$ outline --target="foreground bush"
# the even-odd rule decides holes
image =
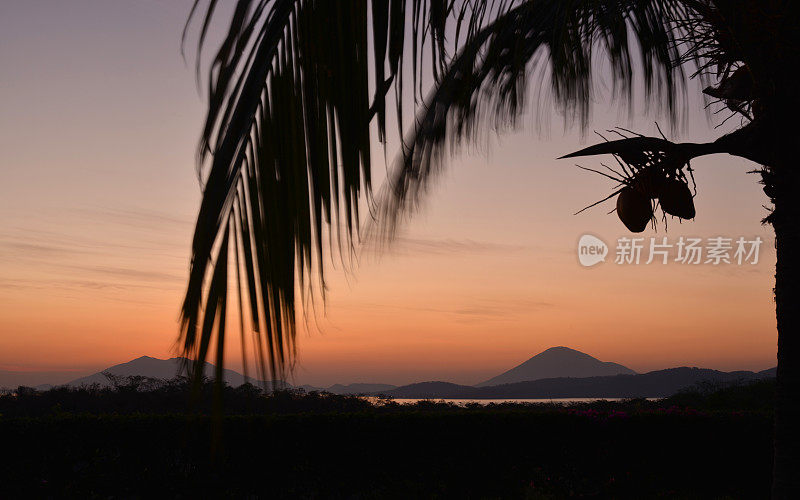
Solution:
[[[377,406],[358,398],[319,394],[281,393],[266,395],[252,388],[226,391],[226,416],[186,413],[184,390],[126,391],[98,389],[93,390],[20,393],[0,397],[3,452],[0,456],[0,497],[96,497],[365,498],[549,498],[576,497],[761,498],[769,493],[772,446],[772,417],[767,411],[726,408],[732,397],[698,391],[663,401],[598,402],[564,408],[556,405],[504,405],[459,407],[430,401],[407,407],[389,403]],[[680,398],[693,399],[697,407],[676,405]],[[127,401],[121,411],[108,412],[109,405]],[[768,386],[746,389],[770,392]],[[173,407],[168,404],[170,394],[177,399]],[[202,402],[211,406],[211,393]]]

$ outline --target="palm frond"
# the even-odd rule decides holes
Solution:
[[[401,219],[416,207],[429,182],[441,168],[447,154],[463,142],[474,139],[480,125],[489,123],[496,129],[512,126],[525,108],[530,75],[545,69],[549,69],[553,94],[566,113],[578,117],[585,125],[591,104],[593,63],[598,56],[609,59],[617,96],[631,101],[635,68],[640,71],[647,97],[657,103],[664,103],[671,118],[676,119],[685,95],[684,78],[677,41],[680,34],[679,21],[691,18],[695,12],[680,1],[657,0],[535,0],[523,4],[498,17],[494,21],[472,35],[452,60],[417,116],[416,125],[404,142],[405,148],[396,160],[388,182],[380,197],[378,209],[379,233],[384,237],[391,237]]]
[[[679,0],[237,0],[226,35],[212,60],[208,82],[208,111],[198,151],[199,174],[205,185],[193,240],[190,276],[181,313],[182,353],[201,367],[213,348],[222,361],[228,294],[237,298],[242,339],[252,342],[263,380],[283,379],[295,353],[296,306],[325,292],[324,262],[337,254],[345,262],[359,236],[359,203],[371,199],[370,123],[375,122],[379,140],[386,141],[387,101],[392,91],[400,131],[408,94],[422,104],[377,206],[380,233],[391,235],[401,217],[415,207],[426,185],[443,164],[447,149],[473,138],[482,122],[502,128],[513,124],[524,108],[531,75],[548,65],[554,96],[566,111],[586,123],[592,96],[592,70],[598,48],[611,63],[617,96],[631,99],[635,68],[640,71],[648,95],[677,115],[684,78],[678,65],[676,20],[691,18],[690,8]],[[200,18],[198,53],[204,44],[218,9],[218,0],[196,0],[190,18]],[[424,76],[428,74],[435,91],[423,100]],[[235,291],[228,286],[229,275],[235,278]]]
[[[393,88],[398,118],[402,121],[404,77],[410,70],[414,97],[423,86],[421,61],[430,61],[434,82],[450,61],[444,35],[453,28],[461,40],[469,40],[491,17],[509,9],[513,3],[504,0],[466,1],[458,5],[452,0],[237,0],[227,33],[215,55],[209,72],[208,111],[198,151],[199,176],[204,180],[204,191],[193,240],[190,275],[181,313],[181,346],[184,355],[197,361],[191,366],[202,367],[213,346],[221,366],[226,319],[229,274],[235,276],[242,339],[251,339],[263,380],[282,379],[293,358],[297,303],[325,290],[323,262],[333,254],[348,255],[359,232],[359,203],[371,193],[370,123],[375,119],[380,140],[385,140],[386,97]],[[218,6],[217,0],[196,0],[191,13],[201,19],[198,47],[203,47]]]

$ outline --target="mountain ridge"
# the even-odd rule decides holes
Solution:
[[[624,374],[636,374],[636,372],[618,363],[600,361],[592,356],[577,350],[562,346],[555,346],[538,353],[522,363],[494,377],[475,385],[475,387],[482,387],[537,380],[541,379],[569,377],[578,378]]]
[[[98,384],[102,386],[113,385],[105,373],[117,376],[127,377],[134,376],[143,376],[160,379],[171,379],[181,374],[182,364],[186,363],[190,364],[194,362],[184,357],[176,357],[165,359],[160,359],[145,355],[126,362],[114,365],[96,373],[70,381],[63,385],[78,387],[84,385]],[[227,384],[237,387],[245,383],[245,376],[231,369],[223,369],[223,377]],[[216,369],[216,365],[206,362],[204,368],[204,374],[208,377],[213,377]],[[254,379],[249,379],[249,383],[260,384],[264,382]]]
[[[286,388],[328,392],[336,394],[371,395],[383,394],[401,398],[423,398],[488,399],[570,397],[657,397],[667,392],[705,380],[725,382],[738,378],[747,379],[775,377],[775,368],[755,372],[745,371],[723,372],[717,370],[683,367],[660,370],[639,374],[617,363],[604,362],[582,352],[563,346],[556,346],[543,351],[511,369],[474,386],[470,386],[440,381],[429,381],[397,386],[390,384],[368,383],[334,384],[328,387],[317,387],[310,385],[295,386],[283,384]],[[138,375],[153,378],[170,379],[176,376],[181,363],[192,361],[178,357],[162,359],[147,356],[141,356],[130,361],[109,367],[101,371],[60,384],[36,384],[35,389],[44,390],[60,385],[75,386],[97,384],[107,387],[113,383],[103,373],[124,377]],[[233,370],[224,369],[225,382],[235,387],[245,383],[245,376]],[[503,380],[553,373],[567,375],[506,382]],[[213,377],[215,366],[206,362],[205,370],[206,376]],[[547,370],[553,367],[554,360],[562,365],[555,372]],[[248,379],[253,384],[265,384],[257,379]],[[576,361],[578,365],[564,366],[569,361]],[[586,376],[587,371],[601,375]]]
[[[113,376],[121,377],[140,376],[151,378],[167,380],[179,376],[182,362],[192,364],[191,360],[181,357],[162,359],[144,355],[123,363],[111,366],[100,371],[62,383],[41,383],[33,385],[36,390],[47,390],[51,388],[60,386],[77,387],[95,384],[102,386],[110,386],[114,383],[104,373],[109,373]],[[373,392],[395,389],[397,385],[376,383],[365,383],[335,384],[328,387],[317,387],[309,385],[295,387],[287,383],[282,383],[283,388],[296,389],[303,389],[309,392],[314,391],[324,391],[336,394],[369,394]],[[224,369],[223,374],[226,384],[237,387],[245,383],[245,377],[240,373],[230,369]],[[216,369],[215,365],[207,362],[204,369],[205,376],[213,377]],[[263,381],[248,377],[247,381],[255,385],[265,385]],[[14,384],[15,387],[26,384]]]
[[[435,381],[411,384],[377,394],[402,399],[539,399],[562,398],[617,398],[666,397],[699,383],[726,384],[752,381],[774,377],[774,368],[758,372],[746,371],[721,372],[717,370],[692,367],[677,367],[640,374],[623,374],[593,377],[566,377],[542,379],[483,387],[461,385]]]

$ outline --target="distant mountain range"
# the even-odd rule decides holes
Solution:
[[[550,348],[536,355],[519,365],[497,376],[476,385],[476,387],[492,386],[552,378],[569,377],[577,378],[628,374],[633,375],[637,373],[621,364],[609,362],[603,362],[589,355],[567,347],[559,346]]]
[[[70,381],[66,385],[73,386],[90,385],[96,383],[102,385],[111,385],[110,380],[103,373],[109,373],[116,376],[128,377],[137,375],[160,379],[171,379],[178,376],[182,363],[186,362],[190,367],[193,362],[184,358],[177,357],[164,360],[147,356],[142,356],[131,361],[113,366],[97,373]],[[225,369],[223,373],[224,379],[229,385],[237,387],[245,383],[245,377],[236,371]],[[213,378],[216,368],[212,363],[205,363],[204,374],[208,377]],[[260,381],[251,379],[251,383],[261,383]]]
[[[131,361],[112,366],[99,372],[67,382],[61,385],[76,387],[95,384],[102,386],[108,386],[113,385],[105,373],[120,377],[141,376],[159,379],[171,379],[177,376],[181,369],[181,365],[184,361],[191,366],[192,361],[178,357],[167,359],[160,359],[147,356],[142,356]],[[324,391],[336,394],[369,394],[375,392],[391,390],[398,387],[394,385],[383,384],[353,383],[348,385],[336,384],[326,388],[307,385],[299,387],[294,387],[289,384],[282,384],[287,388],[301,388],[307,391]],[[240,373],[226,368],[223,373],[225,382],[230,386],[237,387],[245,383],[245,377]],[[212,363],[205,363],[204,373],[208,377],[213,378],[216,368]],[[41,390],[52,388],[53,384],[38,384],[34,387]],[[249,382],[255,385],[266,385],[261,380],[250,378]]]
[[[725,372],[708,369],[681,367],[654,371],[643,374],[625,374],[606,376],[575,378],[565,377],[544,379],[492,386],[474,387],[442,382],[426,382],[407,385],[391,390],[382,392],[382,395],[403,399],[539,399],[564,398],[613,398],[664,397],[672,395],[685,388],[704,382],[723,384],[734,382],[742,382],[775,377],[775,368],[759,372],[743,371]]]
[[[681,367],[639,374],[620,364],[600,361],[589,355],[570,348],[560,346],[547,349],[519,365],[474,387],[438,381],[410,384],[380,393],[394,398],[407,399],[438,398],[445,399],[538,399],[561,398],[604,398],[665,397],[674,394],[682,389],[702,382],[723,383],[751,380],[775,376],[775,368],[759,372],[742,371],[724,372],[708,369]]]
[[[312,386],[304,386],[300,387],[310,391],[323,391],[335,394],[368,394],[392,390],[397,388],[397,386],[389,384],[352,383],[347,385],[336,384],[326,388],[320,388]]]
[[[343,394],[382,395],[403,399],[439,398],[444,399],[528,399],[601,397],[616,398],[669,396],[684,388],[701,382],[722,383],[760,379],[775,376],[775,368],[758,372],[743,371],[725,372],[708,369],[681,367],[639,374],[620,364],[601,361],[589,355],[570,348],[560,346],[547,349],[508,371],[473,386],[462,385],[438,381],[424,382],[401,386],[371,383],[336,384],[325,388],[306,385],[295,387],[285,383],[283,387]],[[144,356],[128,362],[112,366],[100,372],[73,380],[64,384],[75,387],[94,384],[112,385],[105,373],[123,377],[136,375],[169,380],[178,374],[183,358],[160,359]],[[226,369],[223,377],[230,386],[241,386],[246,378],[237,371]],[[207,362],[204,369],[207,376],[213,377],[215,366]],[[0,371],[0,386],[13,387],[20,384],[8,385]],[[35,388],[44,390],[53,386],[39,383]],[[250,379],[252,384],[263,385],[262,381]]]

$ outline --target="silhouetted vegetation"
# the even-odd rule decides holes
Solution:
[[[11,393],[0,397],[0,416],[26,416],[35,417],[49,415],[80,414],[120,415],[137,414],[188,414],[211,415],[217,407],[226,414],[239,415],[278,413],[333,412],[352,412],[366,410],[373,407],[369,401],[352,396],[342,396],[326,393],[295,391],[282,391],[268,392],[258,386],[247,384],[234,388],[226,386],[221,397],[223,405],[217,405],[214,383],[207,380],[198,390],[187,377],[164,380],[138,376],[130,377],[110,377],[113,386],[90,385],[77,388],[65,386],[43,391],[22,387]]]
[[[658,402],[663,405],[694,408],[704,410],[721,411],[728,410],[733,411],[770,412],[774,411],[775,389],[775,378],[723,385],[716,383],[703,383]]]
[[[0,396],[0,426],[4,452],[0,459],[0,496],[149,497],[162,496],[327,498],[560,498],[565,496],[762,497],[768,494],[771,476],[773,380],[718,388],[700,386],[663,400],[601,401],[564,406],[556,404],[470,404],[459,406],[441,401],[426,401],[404,406],[392,401],[297,391],[267,393],[252,385],[224,389],[224,415],[216,421],[213,415],[213,383],[204,384],[193,410],[187,409],[193,387],[185,380],[160,381],[138,377],[118,380],[114,387],[57,388],[42,392],[21,388]],[[269,452],[252,455],[252,445]]]
[[[389,398],[365,398],[356,396],[298,390],[269,391],[248,383],[235,388],[226,385],[222,394],[223,404],[220,410],[229,415],[316,413],[337,412],[374,412],[449,411],[463,409],[495,409],[546,412],[573,410],[589,410],[638,412],[680,408],[707,411],[772,412],[774,400],[775,378],[760,380],[745,380],[726,383],[704,382],[692,386],[670,397],[653,401],[642,398],[627,399],[622,401],[599,401],[569,404],[513,402],[484,404],[476,402],[460,405],[444,400],[422,400],[414,404],[400,404]],[[0,396],[0,417],[33,417],[72,414],[186,414],[211,415],[216,408],[214,383],[207,380],[198,391],[189,379],[182,377],[166,380],[138,376],[124,377],[108,375],[112,386],[91,385],[79,387],[62,386],[43,391],[23,386]]]

